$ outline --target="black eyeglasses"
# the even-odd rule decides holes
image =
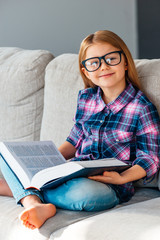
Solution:
[[[124,52],[120,51],[116,51],[108,53],[107,54],[101,57],[94,57],[87,59],[83,61],[82,60],[82,64],[88,72],[93,72],[97,70],[101,65],[101,60],[103,59],[107,65],[112,66],[118,65],[121,61],[121,54]]]

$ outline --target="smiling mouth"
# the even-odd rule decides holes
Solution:
[[[104,74],[98,77],[101,77],[99,78],[105,77],[109,77],[113,75],[115,73],[107,73],[109,74]]]

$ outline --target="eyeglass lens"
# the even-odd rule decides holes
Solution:
[[[89,59],[86,61],[85,62],[85,66],[88,71],[94,71],[98,69],[100,67],[101,63],[101,59],[103,58],[105,61],[107,65],[113,66],[119,64],[121,60],[121,57],[120,52],[114,52],[109,54],[108,54],[104,56],[100,58],[97,57]]]

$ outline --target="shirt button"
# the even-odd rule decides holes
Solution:
[[[116,139],[117,142],[119,142],[119,139]]]
[[[110,112],[109,108],[107,111],[107,114],[111,113]]]
[[[100,123],[103,123],[103,120],[100,120]]]
[[[98,140],[99,139],[95,139],[93,140],[97,142]]]

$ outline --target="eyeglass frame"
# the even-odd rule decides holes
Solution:
[[[120,51],[116,51],[110,52],[100,57],[94,57],[86,59],[81,62],[85,69],[89,72],[93,72],[99,69],[102,63],[101,62],[102,58],[106,64],[110,66],[115,66],[119,64],[120,64],[121,60],[121,54],[123,54],[123,51],[119,50]],[[119,53],[120,59],[119,63],[115,64],[112,65],[107,62],[106,63],[105,57],[110,54],[112,54],[113,53]],[[99,60],[99,64],[98,68],[92,71],[88,70],[85,64],[85,62],[91,59],[95,59],[93,58],[98,58]]]

